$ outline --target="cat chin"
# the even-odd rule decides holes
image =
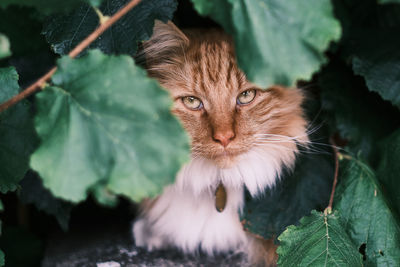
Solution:
[[[208,159],[214,163],[214,165],[221,169],[227,169],[231,168],[237,164],[241,156],[245,154],[249,150],[245,150],[238,148],[232,148],[228,147],[216,153],[212,153],[211,155],[206,154],[202,157]]]
[[[236,155],[223,154],[218,156],[217,156],[210,160],[219,168],[222,169],[227,169],[231,168],[235,165],[236,165],[238,160],[238,156]]]

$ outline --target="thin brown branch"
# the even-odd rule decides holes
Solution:
[[[0,105],[0,113],[9,108],[40,89],[44,85],[46,81],[48,81],[51,77],[56,71],[58,67],[53,67],[52,69],[30,86],[21,92],[17,95]]]
[[[334,152],[335,164],[335,168],[333,184],[332,186],[330,198],[328,206],[326,209],[328,213],[331,213],[332,209],[335,191],[338,177],[339,165],[339,156],[338,158],[339,153],[334,141],[332,137],[330,141],[333,150]]]
[[[94,31],[74,48],[68,55],[72,58],[76,57],[78,55],[94,41],[103,33],[123,16],[127,13],[142,0],[132,0],[111,17],[103,23]],[[53,67],[52,69],[27,88],[17,95],[5,102],[0,105],[0,113],[14,105],[42,88],[46,82],[47,82],[56,71],[58,67]]]

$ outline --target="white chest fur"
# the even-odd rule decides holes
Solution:
[[[174,185],[168,186],[151,207],[144,211],[143,215],[136,221],[133,228],[136,245],[146,247],[150,250],[172,246],[177,247],[187,253],[195,252],[199,249],[211,255],[215,252],[224,252],[241,249],[247,242],[246,235],[240,222],[239,215],[243,207],[243,194],[245,185],[252,195],[256,195],[267,187],[274,184],[281,171],[282,166],[294,161],[294,153],[288,158],[277,157],[271,150],[267,153],[253,150],[243,156],[233,168],[227,169],[220,169],[207,159],[199,158],[193,160],[181,170]],[[221,181],[227,190],[227,202],[225,210],[220,213],[215,209],[215,189]]]
[[[241,190],[231,190],[227,189],[228,198],[226,207],[224,211],[220,213],[216,210],[214,196],[211,191],[205,191],[195,197],[192,192],[179,190],[176,186],[169,186],[164,191],[147,215],[135,223],[134,230],[137,245],[142,246],[146,246],[150,249],[155,248],[165,247],[169,245],[178,247],[185,252],[194,252],[199,248],[203,251],[211,254],[216,251],[221,252],[238,249],[245,244],[246,239],[239,220],[238,209],[242,204],[243,200],[243,194]]]

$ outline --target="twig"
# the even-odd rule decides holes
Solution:
[[[132,0],[122,8],[110,18],[101,23],[98,28],[94,31],[73,49],[68,55],[72,58],[76,57],[78,55],[94,41],[111,26],[138,4],[142,0]],[[29,96],[42,88],[43,86],[51,77],[56,71],[58,67],[53,67],[52,69],[30,86],[20,93],[12,98],[5,102],[0,105],[0,113],[14,105],[23,99]]]
[[[330,141],[332,148],[334,152],[335,162],[335,168],[333,184],[332,186],[330,198],[328,206],[325,211],[329,214],[332,212],[332,208],[334,197],[336,187],[338,176],[339,164],[339,160],[338,155],[339,153],[334,141],[332,137],[330,140]]]
[[[56,72],[57,68],[58,67],[53,67],[50,71],[40,78],[33,84],[17,95],[0,105],[0,112],[2,112],[7,109],[14,105],[23,99],[27,97],[38,90],[41,89],[42,85],[44,85],[46,81],[50,79],[52,75]]]

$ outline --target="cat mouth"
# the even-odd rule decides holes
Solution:
[[[217,166],[224,169],[226,168],[230,168],[237,162],[238,156],[242,153],[234,151],[225,150],[221,152],[216,154],[212,159]]]
[[[234,158],[241,154],[241,152],[235,151],[223,150],[222,152],[218,153],[214,156],[216,158],[214,159],[230,158]]]

